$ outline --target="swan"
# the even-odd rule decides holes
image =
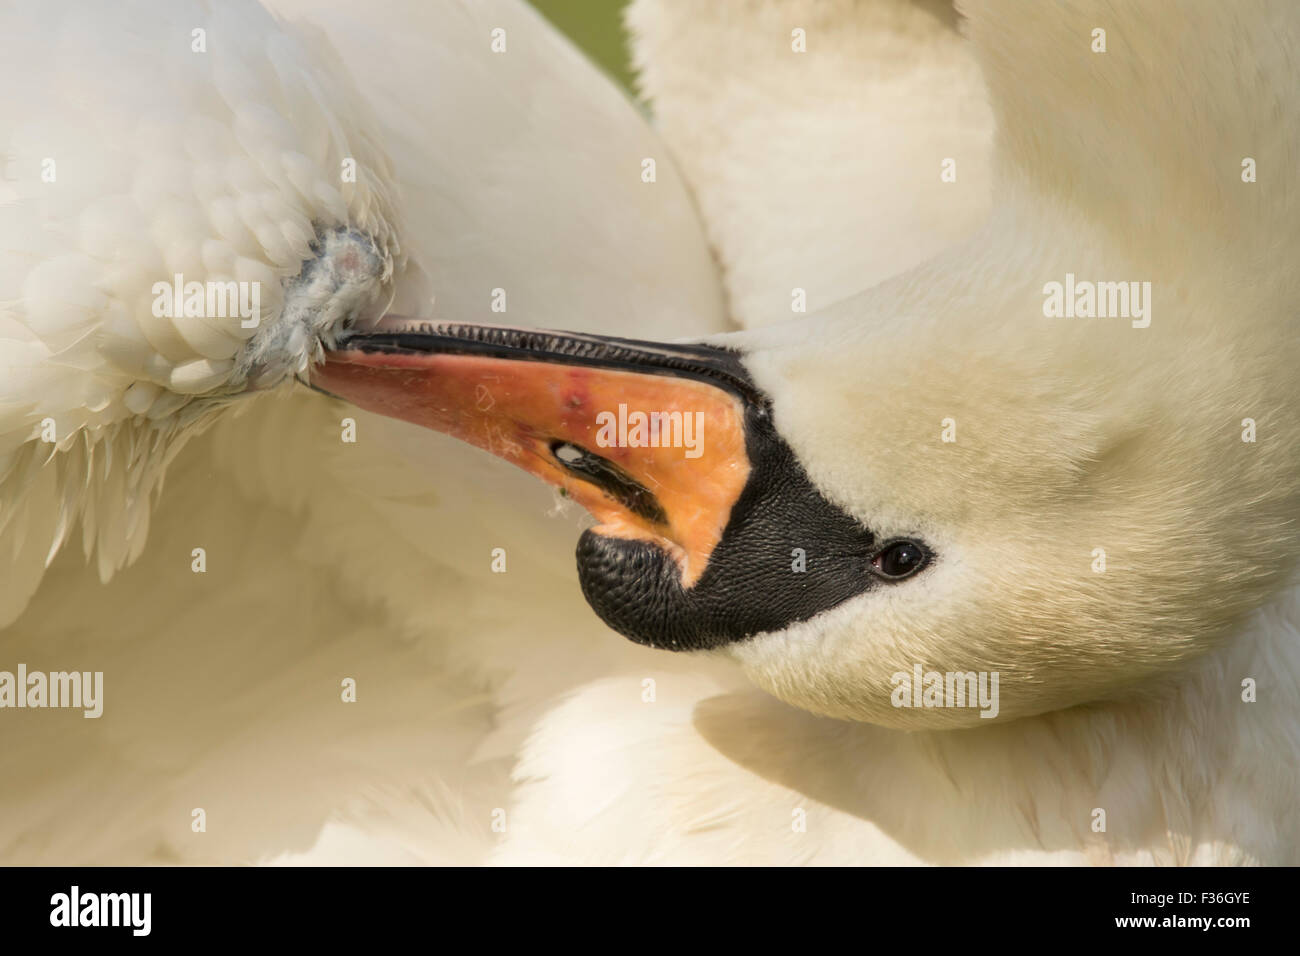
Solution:
[[[1290,136],[1260,134],[1272,100],[1230,96],[1232,82],[1179,70],[1140,11],[1106,11],[1111,60],[1090,59],[1094,12],[971,8],[969,50],[945,10],[889,4],[728,18],[668,2],[632,9],[644,85],[717,250],[732,315],[752,330],[727,336],[718,276],[672,162],[661,162],[653,194],[607,170],[660,149],[633,111],[529,12],[508,5],[428,8],[394,2],[365,13],[276,3],[279,22],[248,6],[134,22],[125,34],[164,39],[238,15],[246,59],[219,76],[254,103],[275,105],[304,85],[325,131],[291,130],[317,181],[266,181],[307,224],[265,238],[263,286],[325,299],[269,311],[247,339],[230,322],[199,344],[121,334],[78,259],[27,287],[32,260],[99,238],[82,256],[139,265],[132,226],[104,242],[104,214],[42,234],[31,195],[4,195],[25,216],[8,240],[6,362],[32,376],[5,382],[16,482],[3,493],[14,569],[6,642],[15,659],[55,649],[106,661],[106,716],[74,732],[30,711],[6,743],[5,858],[32,861],[179,860],[605,862],[1271,862],[1295,860],[1294,593],[1288,590],[1295,483],[1288,450],[1284,249],[1293,248],[1286,184],[1253,194],[1203,150],[1234,129],[1263,169],[1287,169]],[[605,522],[582,540],[650,557],[668,591],[726,564],[727,507],[755,487],[806,508],[814,541],[792,545],[806,525],[775,524],[784,569],[801,546],[818,593],[791,610],[771,588],[712,592],[720,627],[692,631],[689,656],[617,641],[575,598],[581,584],[614,627],[651,646],[666,636],[637,603],[610,599],[625,576],[553,568],[562,522],[541,520],[547,497],[419,429],[432,422],[473,440],[478,405],[434,422],[411,398],[457,387],[477,404],[485,362],[534,398],[576,359],[602,402],[637,382],[664,411],[705,412],[705,468],[720,428],[733,480],[667,538],[625,505],[680,469],[656,447],[627,459],[609,496],[571,470],[603,458],[575,430],[534,461]],[[868,43],[920,39],[917,63],[884,62],[857,103],[890,102],[890,90],[962,89],[906,116],[907,147],[842,178],[901,218],[918,194],[934,214],[893,243],[897,219],[870,220],[826,196],[808,213],[804,142],[835,142],[834,106],[810,116],[805,99]],[[499,190],[502,167],[450,159],[431,134],[468,108],[431,96],[429,36],[445,37],[445,78],[477,68],[486,109],[522,121],[511,92],[526,73],[549,131],[567,115],[610,151],[582,171],[558,138],[540,132],[516,142],[526,191]],[[766,37],[797,19],[826,59],[799,85],[772,62],[773,108],[721,146],[702,131],[747,101],[744,89],[708,82],[731,63],[761,74]],[[1152,320],[1046,318],[1041,287],[1069,276],[1153,283]],[[893,675],[924,669],[1000,672],[999,713],[892,706]],[[1272,69],[1284,63],[1292,19],[1197,8],[1198,44],[1239,43]],[[641,209],[644,231],[603,230],[599,270],[551,239],[557,207],[597,230],[612,208]],[[533,291],[523,325],[562,327],[597,314],[606,327],[550,336],[476,324],[493,288]],[[501,232],[558,267],[496,279],[514,259],[472,239],[543,186],[553,192]],[[161,149],[139,186],[193,184],[193,157]],[[1078,72],[1104,68],[1143,36],[1142,75],[1079,87]],[[270,386],[295,374],[404,423]],[[61,544],[77,516],[106,587],[93,587]],[[912,168],[908,153],[936,170],[932,183],[880,184],[879,162]],[[512,77],[482,39],[504,24],[513,52],[533,54]],[[94,62],[88,38],[123,35],[121,23],[65,29],[69,49]],[[781,326],[794,286],[812,289],[814,316]],[[495,156],[512,123],[453,140]],[[865,573],[819,575],[818,556],[838,547]],[[181,87],[135,85],[146,118]],[[1209,114],[1184,115],[1181,83],[1202,83]],[[240,276],[161,263],[146,278]],[[395,43],[390,71],[343,69]],[[198,576],[189,563],[200,541],[227,560]],[[338,677],[360,669],[358,705],[338,704]],[[335,166],[361,156],[359,186],[336,189]],[[5,36],[48,35],[35,6]],[[952,153],[962,171],[941,200],[937,166]],[[166,467],[168,480],[144,544],[147,498]],[[989,156],[981,83],[997,120],[997,163]],[[165,398],[151,427],[126,399]],[[1269,424],[1262,441],[1239,441],[1244,417]],[[340,443],[340,416],[355,416],[363,442]],[[449,194],[446,182],[478,172],[483,188]],[[317,233],[332,188],[346,209]],[[690,506],[691,482],[651,497]],[[486,554],[503,545],[509,572],[493,573]],[[755,597],[765,620],[734,622]],[[845,236],[862,240],[850,254],[826,255]],[[411,770],[411,752],[436,753],[434,764]],[[749,418],[762,417],[763,442],[748,442]],[[1260,682],[1258,701],[1242,700],[1244,678]],[[210,830],[192,829],[196,807],[211,813]],[[17,81],[41,67],[12,57]],[[60,304],[33,321],[27,303]],[[138,480],[118,469],[147,456]],[[992,214],[980,190],[996,174]],[[555,293],[553,275],[583,276]],[[117,782],[87,797],[86,780]]]
[[[5,709],[0,859],[17,863],[244,863],[345,845],[348,861],[479,862],[492,845],[491,810],[509,805],[511,757],[534,719],[571,682],[611,672],[626,653],[585,610],[561,560],[577,518],[550,494],[455,446],[411,442],[415,428],[339,406],[291,382],[338,322],[387,307],[431,315],[492,315],[493,288],[506,289],[512,321],[572,325],[579,311],[607,333],[652,327],[670,336],[727,328],[722,290],[695,210],[669,156],[637,110],[531,9],[520,3],[327,5],[233,3],[141,4],[129,19],[94,4],[8,4],[3,13],[5,98],[0,193],[0,364],[0,523],[3,670],[103,672],[103,716]],[[154,316],[155,283],[172,284],[262,279],[258,325],[234,313],[211,322]],[[398,798],[420,808],[419,841],[356,840],[337,816],[362,812],[378,831]],[[661,159],[653,190],[639,179],[645,156]],[[537,609],[534,622],[503,613],[503,601]],[[496,547],[507,549],[508,572],[492,571]],[[504,57],[490,47],[496,29],[509,38]],[[341,701],[343,680],[355,681],[355,706]]]
[[[1294,326],[1296,193],[1285,173],[1263,193],[1249,170],[1294,166],[1299,118],[1286,66],[1300,42],[1300,19],[1284,5],[1191,8],[1192,33],[1176,42],[1139,9],[971,4],[968,28],[996,121],[994,194],[987,222],[935,258],[800,320],[678,344],[395,318],[350,330],[311,375],[330,394],[472,442],[563,488],[598,518],[576,546],[580,582],[593,611],[629,640],[662,650],[705,652],[734,661],[753,683],[807,718],[718,678],[701,677],[667,707],[637,707],[637,678],[613,678],[586,686],[542,718],[519,763],[520,794],[498,859],[621,862],[914,862],[1194,864],[1294,862],[1300,847],[1296,811],[1296,506]],[[685,443],[628,439],[626,406],[648,416],[699,415],[707,450],[693,461]],[[723,253],[758,269],[778,254],[721,212]],[[722,206],[748,172],[738,162],[704,180],[701,203]],[[674,97],[700,92],[657,61],[672,115],[708,112]],[[701,61],[687,40],[667,53],[689,77]],[[619,440],[601,434],[601,415],[618,405]],[[1249,54],[1251,72],[1226,67]]]

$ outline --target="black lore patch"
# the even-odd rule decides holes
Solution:
[[[876,537],[855,518],[825,499],[816,489],[787,443],[775,431],[768,402],[746,401],[746,449],[751,465],[750,477],[700,578],[691,588],[683,588],[678,563],[659,546],[646,540],[613,538],[588,530],[579,538],[576,554],[581,586],[588,603],[609,626],[636,643],[668,650],[696,650],[716,647],[767,632],[782,630],[840,604],[879,583],[870,566],[877,549]]]

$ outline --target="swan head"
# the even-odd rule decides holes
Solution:
[[[1298,487],[1286,450],[1295,438],[1277,403],[1287,367],[1274,348],[1216,332],[1213,307],[1186,306],[1178,320],[1136,329],[1125,319],[1067,323],[1043,318],[1041,284],[988,271],[988,279],[881,287],[816,320],[680,345],[476,326],[403,324],[399,319],[345,339],[312,376],[317,387],[372,410],[452,433],[557,484],[598,518],[576,546],[580,581],[590,605],[615,631],[652,648],[730,654],[757,684],[784,700],[817,713],[905,728],[975,726],[1119,696],[1158,684],[1201,656],[1290,572]],[[996,676],[994,706],[928,706],[899,699],[917,675]],[[1269,441],[1243,441],[1242,419],[1268,418]]]

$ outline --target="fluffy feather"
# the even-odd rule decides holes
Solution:
[[[318,235],[347,227],[365,234],[381,265],[355,312],[382,300],[401,259],[387,160],[376,148],[347,77],[254,3],[187,2],[122,9],[91,3],[14,3],[0,11],[0,35],[6,38],[0,82],[8,92],[0,124],[6,179],[0,230],[0,367],[5,371],[0,413],[0,525],[9,546],[1,549],[0,626],[14,620],[78,517],[104,582],[141,550],[149,507],[169,458],[223,401],[253,385],[270,386],[305,368],[331,327],[288,328],[306,313],[282,310],[281,280],[295,275],[319,252]],[[246,328],[240,318],[156,316],[154,283],[171,283],[177,273],[187,282],[256,282],[262,303],[256,326]],[[344,158],[356,161],[355,182],[342,176]]]
[[[1135,4],[972,3],[969,29],[999,127],[993,215],[968,238],[930,261],[804,320],[731,337],[774,402],[774,418],[819,488],[883,536],[921,535],[937,549],[937,563],[906,586],[876,590],[799,626],[734,645],[728,653],[759,686],[803,709],[867,723],[818,718],[711,678],[671,683],[669,706],[637,708],[630,681],[589,684],[543,719],[520,764],[517,831],[498,859],[771,863],[1287,863],[1300,855],[1300,820],[1294,810],[1300,762],[1297,535],[1295,294],[1297,101],[1290,75],[1300,24],[1291,5],[1186,4],[1176,25]],[[762,268],[791,254],[784,235],[760,228],[772,200],[747,177],[753,168],[796,168],[759,135],[721,159],[703,134],[684,133],[680,148],[725,259],[733,301],[773,303],[779,296]],[[710,75],[700,44],[726,58],[719,32],[692,34],[684,9],[643,3],[634,10],[648,86],[669,129],[712,130],[715,104],[745,94]],[[779,75],[775,114],[817,84],[797,85],[784,36],[814,13],[810,5],[775,3],[728,7],[745,76]],[[918,663],[928,670],[1001,672],[1001,718],[990,723],[971,710],[893,708],[891,676]],[[1043,286],[1070,273],[1089,279],[1152,282],[1151,326],[1134,329],[1128,318],[1047,319]],[[1265,189],[1241,179],[1244,156],[1273,171]],[[766,25],[766,49],[747,49],[743,23]],[[720,141],[720,154],[752,129],[734,122]],[[1092,53],[1093,28],[1107,29],[1109,52]],[[1260,427],[1255,443],[1242,442],[1245,417]],[[1243,699],[1247,678],[1262,689],[1258,703]],[[1109,814],[1105,833],[1093,832],[1096,809]],[[956,442],[942,441],[945,419],[956,422]],[[1097,547],[1106,549],[1106,572],[1094,571]]]
[[[474,863],[492,846],[491,810],[510,805],[509,769],[532,720],[574,682],[618,670],[617,659],[647,655],[612,637],[583,604],[569,560],[577,516],[557,511],[549,493],[486,455],[300,389],[232,402],[207,432],[166,448],[175,457],[139,560],[104,586],[69,548],[58,554],[34,601],[0,639],[5,661],[104,669],[106,700],[103,718],[25,710],[5,724],[0,771],[6,780],[0,860],[26,863],[206,862],[371,860]],[[402,210],[403,268],[393,259],[393,308],[437,317],[491,318],[492,288],[508,290],[509,322],[670,336],[726,328],[721,291],[694,209],[661,145],[636,109],[532,10],[515,2],[323,4],[281,1],[276,22],[247,3],[243,50],[268,45],[245,79],[268,104],[294,75],[328,74],[333,90],[353,71],[359,105],[333,100],[341,129],[362,115],[393,164],[384,188]],[[38,576],[60,515],[60,496],[108,480],[123,498],[129,462],[144,454],[121,425],[111,458],[88,427],[66,453],[19,460],[34,489],[17,515],[37,523],[29,535],[6,528],[0,546],[35,549]],[[347,283],[298,269],[285,289],[332,308]],[[1,34],[9,65],[56,23],[47,19]],[[98,38],[103,47],[129,46],[130,18],[117,17]],[[29,238],[16,229],[0,262],[19,262]],[[153,89],[151,104],[185,81],[200,89],[211,80],[187,75]],[[169,56],[166,31],[133,68]],[[656,184],[639,181],[643,156],[661,157]],[[358,704],[340,702],[340,680],[358,679]],[[509,54],[491,53],[490,30],[507,29]],[[507,548],[508,573],[491,573],[492,548]],[[194,807],[208,810],[208,832],[191,832]],[[208,571],[190,571],[194,547],[207,549]],[[328,130],[302,133],[329,157]],[[347,417],[357,419],[357,443],[339,440]],[[277,341],[266,354],[293,363],[293,349]],[[178,42],[188,52],[190,21],[180,10]],[[3,595],[20,607],[27,597],[6,578]],[[70,370],[58,381],[74,386],[95,376]],[[290,42],[309,62],[276,59]],[[81,74],[67,62],[55,72],[71,85]],[[0,209],[0,230],[15,224],[13,206]],[[86,520],[104,528],[94,494]],[[32,416],[52,406],[38,387]],[[23,431],[23,456],[43,448]],[[159,16],[141,7],[146,33]]]

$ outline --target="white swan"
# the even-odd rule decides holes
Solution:
[[[510,758],[536,712],[570,681],[606,671],[605,659],[628,654],[584,608],[566,561],[574,520],[554,520],[552,495],[452,441],[432,446],[420,430],[346,409],[298,387],[260,397],[223,382],[214,399],[175,392],[166,363],[231,362],[242,353],[237,319],[221,330],[223,355],[200,357],[151,315],[152,282],[172,279],[170,256],[241,240],[241,256],[274,272],[261,331],[269,336],[287,324],[272,306],[279,277],[304,267],[277,264],[252,228],[217,218],[230,203],[198,190],[211,166],[232,176],[225,195],[251,217],[279,194],[282,223],[400,217],[400,245],[384,293],[427,314],[492,316],[493,288],[507,289],[512,321],[571,325],[579,311],[607,331],[655,328],[668,335],[725,327],[720,286],[693,209],[667,156],[636,110],[532,10],[518,3],[374,3],[365,10],[281,2],[276,22],[255,4],[159,4],[126,21],[93,4],[7,7],[4,26],[5,108],[0,217],[4,464],[1,503],[5,619],[0,668],[104,670],[105,715],[96,721],[53,711],[5,710],[0,859],[16,862],[247,861],[310,848],[331,816],[382,794],[412,794],[445,812],[421,823],[423,859],[478,860],[490,845],[490,809],[508,805]],[[38,322],[23,289],[50,261],[72,258],[83,271],[50,283],[51,306]],[[280,338],[267,352],[290,376],[314,344]],[[144,494],[173,455],[146,540]],[[97,559],[88,571],[79,546],[46,558],[69,527]],[[187,281],[236,275],[178,259]],[[92,213],[110,198],[122,221],[114,234]],[[644,156],[661,158],[653,191],[639,179]],[[532,622],[503,612],[503,600],[538,610]],[[357,680],[358,705],[340,703],[342,678]],[[492,548],[508,548],[508,574],[492,573]],[[492,53],[493,29],[506,30],[508,55]],[[358,185],[343,182],[343,159],[357,159]],[[81,505],[95,510],[84,537],[74,521]],[[357,443],[343,443],[343,417],[357,419]],[[148,413],[131,407],[139,391],[156,394]],[[366,203],[381,183],[401,200]],[[48,416],[65,451],[43,441]],[[219,423],[204,434],[197,425],[209,407]],[[194,809],[206,810],[207,832],[192,830]],[[194,548],[206,550],[206,572],[194,573]],[[55,160],[53,183],[41,180],[45,157]],[[186,129],[225,129],[196,142]],[[292,114],[275,127],[266,110]],[[246,136],[254,120],[275,128]],[[191,48],[203,29],[207,53]]]
[[[331,392],[475,442],[570,490],[601,519],[578,543],[579,572],[587,598],[607,622],[640,644],[721,652],[771,694],[810,712],[869,724],[848,726],[800,716],[716,679],[664,678],[676,692],[669,706],[639,707],[637,678],[590,684],[544,718],[519,767],[525,781],[500,858],[719,862],[1290,862],[1300,850],[1296,768],[1296,460],[1294,319],[1297,190],[1285,171],[1261,190],[1254,171],[1295,166],[1300,118],[1287,67],[1300,43],[1300,17],[1282,5],[1192,7],[1193,51],[1133,9],[1016,8],[991,2],[971,9],[971,33],[998,122],[998,179],[989,223],[939,257],[802,321],[677,347],[394,321],[350,338],[315,375]],[[696,465],[636,442],[604,452],[597,412],[626,396],[629,407],[700,413],[714,444]],[[769,274],[779,253],[761,244],[760,212],[725,209],[751,171],[700,148],[702,201],[726,254]],[[1000,695],[978,708],[953,699],[953,676],[1000,677]],[[504,380],[506,401],[477,408],[472,385]],[[695,117],[661,60],[656,66],[673,108]],[[682,71],[699,70],[700,55],[681,42]]]
[[[5,762],[29,787],[7,793],[5,856],[25,860],[233,859],[313,846],[309,860],[474,858],[495,840],[498,860],[778,862],[1293,860],[1296,854],[1293,599],[1283,594],[1243,626],[1239,621],[1290,573],[1295,485],[1290,426],[1275,410],[1288,400],[1287,271],[1265,257],[1295,247],[1288,184],[1252,192],[1201,143],[1253,139],[1260,168],[1291,169],[1289,125],[1271,137],[1223,76],[1205,74],[1203,103],[1233,102],[1231,115],[1158,110],[1189,72],[1161,70],[1160,32],[1112,12],[1110,60],[1093,59],[1090,16],[973,10],[973,32],[1000,125],[1002,178],[991,224],[941,258],[799,325],[736,337],[748,374],[820,501],[850,513],[880,541],[913,537],[933,559],[910,579],[875,587],[789,626],[728,646],[754,681],[803,708],[874,721],[848,724],[800,713],[739,681],[729,662],[659,654],[613,643],[544,571],[527,573],[531,556],[549,553],[523,507],[482,516],[503,522],[484,534],[463,505],[501,471],[446,469],[447,444],[363,416],[364,447],[338,443],[338,410],[310,395],[267,400],[194,442],[172,472],[148,551],[106,590],[75,590],[79,575],[65,558],[6,640],[18,656],[54,645],[92,655],[86,620],[130,620],[113,631],[129,708],[78,734],[29,711]],[[743,86],[709,86],[706,59],[691,47],[721,27],[666,4],[635,9],[648,89],[709,221],[737,314],[754,326],[770,322],[802,285],[816,307],[853,292],[854,257],[814,252],[828,222],[871,234],[856,211],[792,203],[779,230],[769,216],[783,178],[805,175],[767,144],[807,104],[787,82],[788,106],[742,126],[725,154],[697,130],[744,102]],[[439,154],[400,67],[358,82],[393,161],[404,215],[389,257],[416,290],[394,312],[458,287],[429,250],[465,247],[429,216],[444,178],[420,174]],[[607,235],[604,265],[631,276],[675,275],[617,303],[641,319],[612,332],[663,337],[720,326],[716,291],[683,203],[679,227],[655,236],[659,262],[616,255],[646,240]],[[988,728],[973,712],[892,708],[891,675],[914,664],[1002,671],[1001,718]],[[1110,320],[1045,320],[1041,286],[1067,275],[1152,281],[1159,310],[1148,329]],[[420,8],[390,7],[390,19],[332,11],[318,20],[341,58],[422,37]],[[962,207],[895,253],[900,268],[961,234],[979,212],[982,145],[978,118],[956,149]],[[1205,8],[1201,44],[1238,42],[1268,68],[1295,39],[1285,14],[1268,24]],[[552,103],[587,97],[609,103],[605,129],[632,136],[632,117],[525,13],[512,14],[567,67]],[[1116,38],[1149,43],[1134,100],[1098,103],[1078,79],[1125,55]],[[925,38],[922,49],[951,51],[957,34],[927,11],[881,4],[861,24]],[[337,703],[338,676],[358,668],[390,712],[361,716]],[[791,5],[788,17],[730,21],[728,39],[785,36],[814,10]],[[219,580],[186,575],[199,538],[238,553]],[[538,324],[561,326],[582,284],[536,296]],[[648,202],[639,182],[588,174],[612,203]],[[809,231],[798,276],[777,271],[794,223]],[[459,638],[375,651],[382,630]],[[1247,446],[1237,435],[1241,417],[1270,422],[1274,435]],[[933,64],[882,66],[874,92]],[[828,24],[821,36],[842,65],[856,47]],[[568,154],[542,134],[519,147],[528,157]],[[510,551],[511,571],[493,577],[485,555],[497,543]],[[223,828],[193,834],[190,810],[204,804]],[[539,252],[551,219],[515,221]],[[1020,140],[1016,117],[1047,118],[1066,109],[1072,125],[1039,122]],[[86,779],[127,781],[93,799],[75,795]],[[970,77],[966,60],[935,52],[943,76]],[[220,690],[187,673],[197,663],[222,666]],[[404,756],[432,749],[440,765],[411,773]],[[280,340],[268,354],[292,371],[300,358]],[[505,807],[505,835],[487,834],[492,807]],[[1260,680],[1259,702],[1242,703],[1242,678]],[[407,674],[427,654],[444,678]],[[26,454],[38,419],[26,418],[16,454]],[[1253,280],[1236,301],[1223,299],[1240,275]],[[517,789],[501,776],[518,751]],[[1107,572],[1093,572],[1094,548],[1106,549]],[[954,419],[958,441],[942,442],[943,419]],[[471,592],[480,606],[447,611]]]

